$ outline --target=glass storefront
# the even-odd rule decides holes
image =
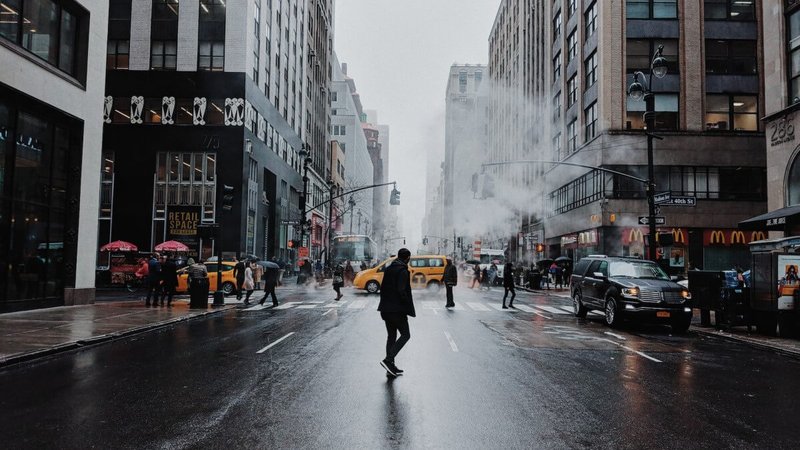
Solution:
[[[0,211],[0,309],[21,309],[10,305],[12,303],[61,299],[66,281],[65,236],[69,221],[67,194],[71,184],[77,187],[80,177],[69,176],[70,158],[79,156],[82,130],[81,125],[53,110],[48,111],[28,101],[10,101],[4,96],[0,96],[0,180],[2,201]]]

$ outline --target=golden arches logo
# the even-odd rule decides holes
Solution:
[[[731,231],[731,236],[730,243],[733,244],[746,244],[746,239],[744,233],[741,231],[733,231],[732,233]]]
[[[686,243],[685,236],[682,229],[674,229],[672,231],[674,243]]]
[[[723,232],[718,230],[716,230],[711,232],[710,239],[710,243],[713,244],[721,243],[722,244],[726,244],[725,236]]]
[[[644,241],[643,236],[643,234],[641,230],[637,228],[634,228],[630,230],[629,238],[629,242],[642,242]]]
[[[764,240],[766,239],[766,234],[762,231],[754,231],[751,236],[751,241],[755,241]]]

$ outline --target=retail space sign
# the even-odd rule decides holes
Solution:
[[[298,250],[298,257],[301,258],[305,258],[309,257],[309,248],[307,247],[299,247]]]
[[[201,222],[201,206],[169,206],[167,213],[167,221],[166,240],[173,240],[184,244],[190,249],[189,256],[197,257],[200,240],[198,229]]]
[[[666,220],[664,216],[655,216],[655,224],[658,225],[664,225],[666,224]],[[644,225],[649,225],[649,217],[647,216],[639,216],[638,221],[639,224]]]

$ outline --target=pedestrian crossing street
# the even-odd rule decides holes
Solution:
[[[515,303],[515,308],[503,309],[501,304],[496,302],[461,302],[449,310],[458,311],[466,311],[482,313],[497,311],[508,313],[529,313],[541,316],[572,315],[573,311],[571,306],[549,305],[542,305],[534,304],[530,305]],[[325,310],[334,309],[348,310],[377,309],[377,301],[361,299],[333,301],[290,301],[284,302],[273,308],[269,304],[252,306],[243,310],[247,312],[268,309],[280,310],[295,309],[316,309]],[[419,309],[436,313],[445,309],[442,301],[416,301],[415,306]],[[588,315],[603,316],[600,311],[591,311]]]

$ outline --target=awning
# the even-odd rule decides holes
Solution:
[[[739,222],[738,228],[746,230],[764,230],[781,231],[785,230],[787,223],[800,220],[800,205],[796,205],[783,208],[761,215]]]

